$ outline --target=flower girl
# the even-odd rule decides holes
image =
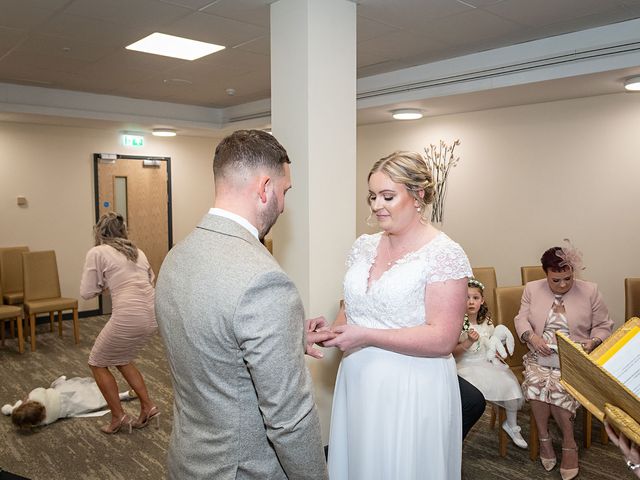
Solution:
[[[517,410],[523,405],[523,396],[520,385],[508,366],[496,356],[497,333],[484,300],[484,285],[476,279],[471,278],[468,283],[467,310],[464,319],[463,330],[458,344],[454,350],[454,356],[456,357],[458,374],[472,384],[482,392],[486,400],[505,408],[507,420],[503,423],[502,427],[518,447],[527,448],[527,443],[522,436],[517,421]],[[508,335],[513,342],[512,336],[505,327],[498,326],[498,330]]]

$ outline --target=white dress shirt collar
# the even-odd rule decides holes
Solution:
[[[231,220],[237,223],[249,231],[255,238],[259,240],[259,233],[256,227],[251,224],[248,220],[241,216],[223,209],[214,207],[210,209],[208,213],[212,215],[220,216]]]

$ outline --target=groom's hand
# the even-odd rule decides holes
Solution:
[[[314,344],[321,344],[325,341],[333,338],[337,335],[330,330],[325,318],[321,316],[311,319],[305,320],[306,342],[305,354],[318,359],[323,358],[324,354],[318,349],[314,347]]]

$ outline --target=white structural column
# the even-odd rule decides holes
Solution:
[[[271,104],[273,133],[290,154],[293,189],[287,194],[285,212],[276,225],[273,234],[274,254],[284,269],[297,285],[303,300],[308,318],[323,315],[332,323],[341,297],[345,258],[355,237],[356,107],[356,4],[347,0],[279,0],[271,5]],[[331,397],[336,369],[337,356],[328,351],[327,357],[321,361],[310,362],[323,428],[323,438],[327,439]]]

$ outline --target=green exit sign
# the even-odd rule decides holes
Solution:
[[[123,137],[123,145],[125,146],[136,147],[140,147],[144,146],[144,138],[142,135],[138,135],[124,134]]]

